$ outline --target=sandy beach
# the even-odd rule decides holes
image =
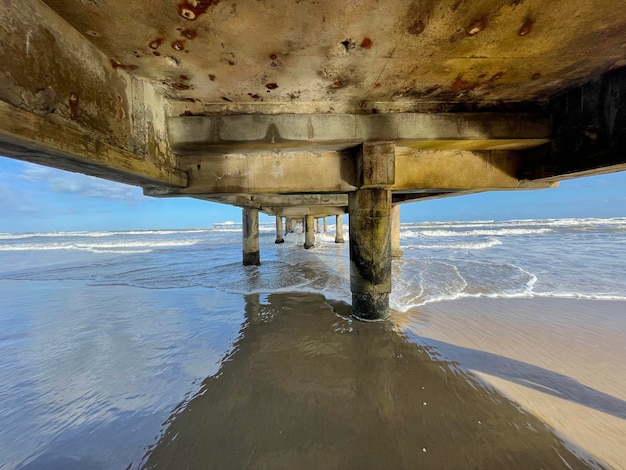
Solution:
[[[626,334],[626,303],[614,301],[537,298],[533,299],[468,299],[429,305],[393,316],[396,325],[414,340],[434,346],[444,359],[455,361],[542,420],[566,441],[613,469],[626,469]]]

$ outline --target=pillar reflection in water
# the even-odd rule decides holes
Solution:
[[[143,468],[360,468],[587,468],[535,418],[522,412],[510,401],[459,372],[452,363],[434,359],[436,352],[410,342],[394,329],[392,322],[366,323],[350,320],[350,305],[329,302],[320,295],[300,294],[246,295],[246,321],[238,339],[216,375],[205,380],[199,393],[184,406],[173,413],[166,430],[144,459]]]

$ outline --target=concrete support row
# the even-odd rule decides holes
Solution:
[[[389,314],[389,295],[391,291],[391,257],[402,256],[399,248],[400,216],[399,206],[391,206],[391,191],[386,189],[362,189],[349,194],[350,258],[350,284],[352,295],[352,312],[355,317],[368,321],[384,320]],[[260,265],[258,209],[243,209],[242,221],[243,233],[243,266]],[[312,249],[315,245],[314,231],[316,220],[313,215],[306,215],[304,219],[305,249]],[[337,215],[335,243],[344,243],[342,216]],[[284,243],[282,217],[276,216],[276,243]],[[293,219],[286,219],[287,230],[293,230]],[[327,228],[325,217],[323,225]]]

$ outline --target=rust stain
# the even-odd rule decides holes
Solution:
[[[373,42],[369,37],[365,37],[362,41],[360,45],[361,48],[365,49],[369,49],[372,47],[373,43]]]
[[[476,35],[477,34],[483,30],[484,30],[487,24],[487,20],[483,17],[472,23],[466,30],[466,34],[470,36]]]
[[[134,70],[138,67],[134,65],[126,65],[117,59],[110,59],[110,62],[113,68],[116,69],[120,68],[124,70],[128,70],[130,71]]]
[[[278,86],[276,83],[269,83],[265,85],[268,90],[273,90],[279,87]]]
[[[271,54],[270,54],[269,58],[273,61],[277,59],[278,58],[277,54],[273,53]]]
[[[148,44],[149,48],[153,49],[154,50],[158,49],[158,47],[162,44],[163,40],[163,38],[160,38],[160,37],[153,40]]]
[[[182,51],[185,49],[185,45],[184,41],[178,40],[176,40],[171,43],[171,47],[175,50],[178,51]]]
[[[189,79],[188,75],[182,74],[178,76],[180,77],[179,78],[184,81],[190,80]]]
[[[528,35],[531,31],[534,23],[532,19],[527,19],[518,32],[518,36],[522,37]]]
[[[221,97],[222,99],[223,100],[227,102],[232,102],[234,101],[230,99],[227,97],[223,96]]]
[[[248,94],[253,100],[258,101],[263,101],[263,98],[257,94],[248,93]]]
[[[452,84],[452,88],[455,90],[467,90],[475,88],[477,85],[462,79],[459,75],[454,81]]]
[[[125,117],[125,113],[123,104],[123,100],[121,96],[117,94],[116,105],[116,116],[117,120],[123,120]]]
[[[381,88],[382,84],[379,82],[378,82],[374,84],[374,88],[379,89],[377,88]]]
[[[153,55],[158,57],[158,56],[162,55],[157,51],[153,51]]]
[[[541,74],[538,72],[534,73],[533,73],[531,77],[532,80],[536,80],[540,78]]]
[[[427,25],[428,21],[428,15],[425,15],[420,18],[416,20],[408,27],[407,32],[410,34],[414,35],[418,35],[422,33],[425,29]]]
[[[78,95],[72,92],[70,95],[69,100],[70,111],[71,119],[74,120],[78,119],[79,115],[79,99]]]
[[[175,89],[181,91],[188,90],[190,87],[191,86],[183,83],[175,82],[173,83],[171,83],[170,86]]]
[[[213,74],[209,74],[209,78],[211,81],[215,81],[216,80],[216,76]]]
[[[499,72],[495,74],[494,74],[489,81],[495,81],[501,79],[504,74],[504,72]]]
[[[178,11],[179,15],[186,19],[190,21],[194,21],[201,15],[205,13],[209,7],[213,6],[219,3],[220,0],[184,0],[178,4]]]
[[[182,36],[190,40],[196,39],[197,33],[195,30],[191,29],[182,29],[180,32],[181,36]]]

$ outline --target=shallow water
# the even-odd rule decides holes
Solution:
[[[419,328],[424,319],[414,309],[465,297],[570,297],[609,298],[611,305],[621,306],[626,298],[626,275],[624,266],[626,219],[587,220],[402,225],[403,259],[394,263],[392,303],[405,323],[399,331],[388,325],[364,325],[346,318],[346,302],[350,299],[347,245],[334,245],[332,235],[318,234],[315,250],[302,250],[302,234],[289,234],[284,245],[275,245],[271,229],[261,233],[262,267],[241,267],[240,233],[226,230],[0,235],[0,468],[178,468],[186,458],[190,468],[207,468],[201,461],[225,468],[282,468],[331,467],[374,468],[540,468],[562,468],[566,460],[574,469],[586,466],[536,420],[494,391],[484,387],[443,354],[447,346],[424,342],[418,335],[401,333],[407,326]]]

